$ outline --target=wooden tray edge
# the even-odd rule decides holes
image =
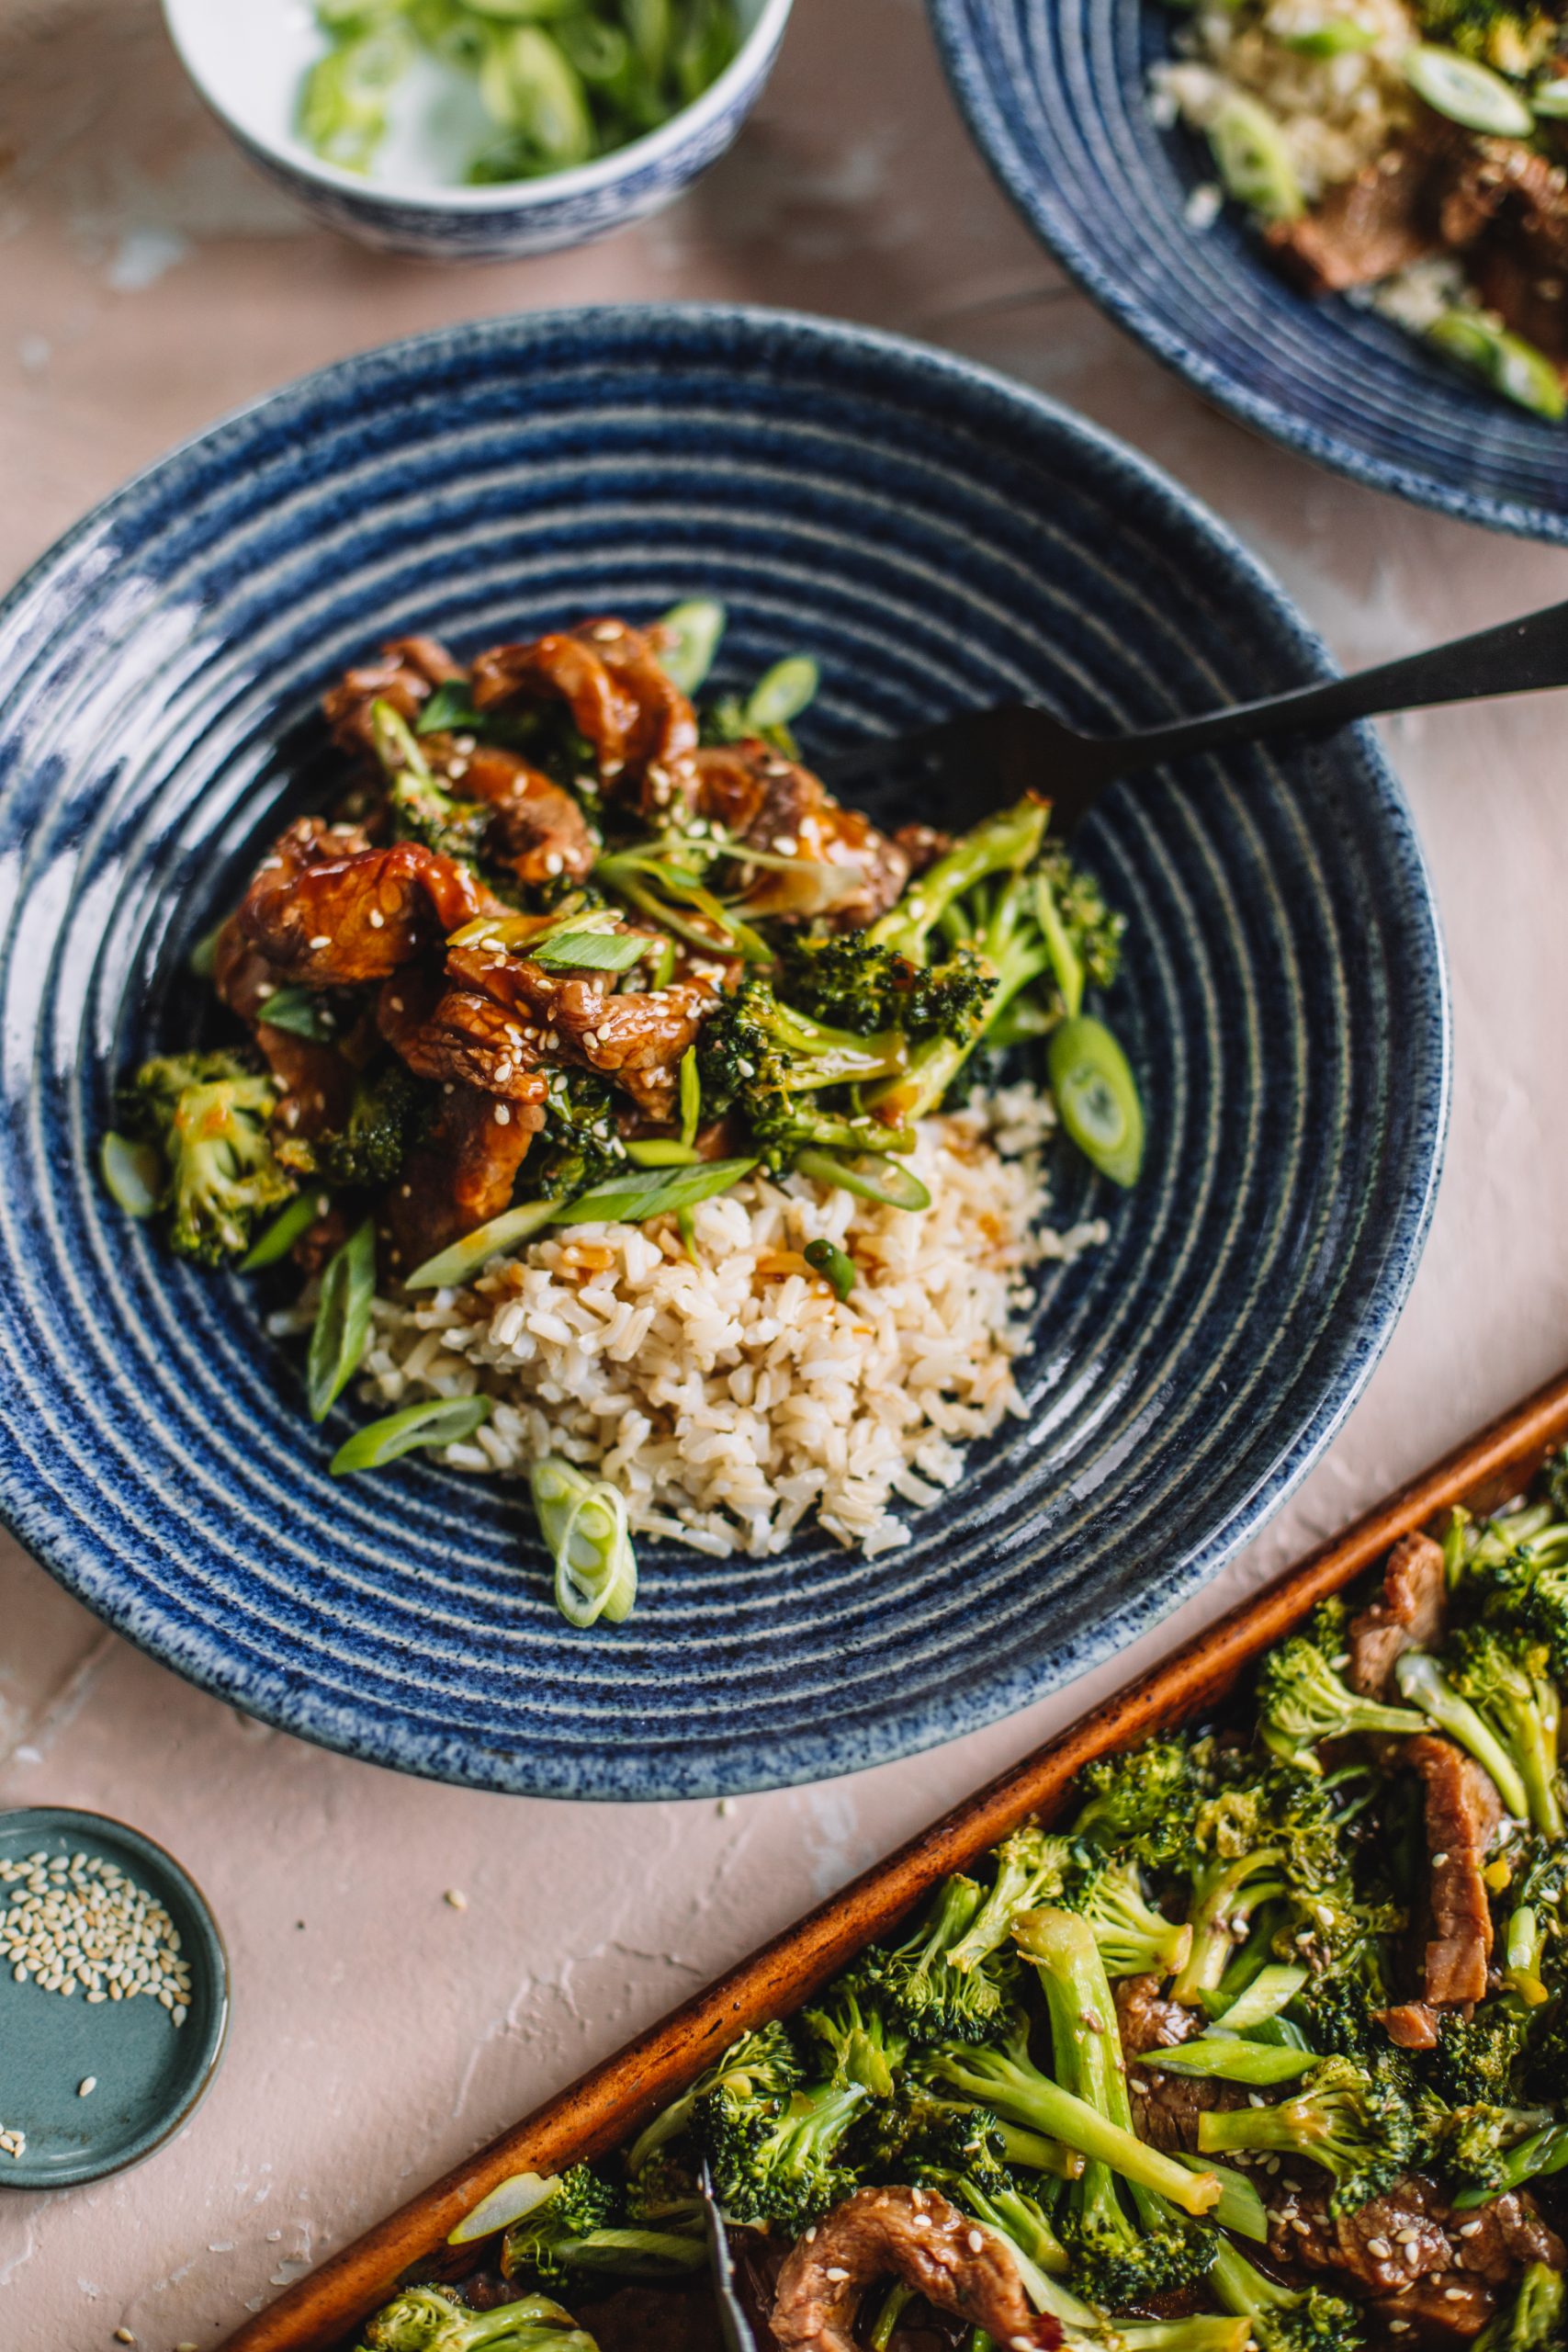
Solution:
[[[1489,1510],[1518,1489],[1568,1434],[1568,1371],[1555,1376],[1101,1706],[1007,1770],[468,2158],[294,2285],[226,2339],[220,2352],[332,2352],[416,2264],[433,2264],[457,2222],[498,2183],[522,2170],[550,2171],[604,2151],[680,2089],[740,2031],[790,2010],[919,1900],[938,1880],[987,1849],[1027,1815],[1051,1812],[1086,1761],[1214,1704],[1263,1649],[1291,1629],[1323,1598],[1356,1577],[1400,1537],[1458,1502]]]

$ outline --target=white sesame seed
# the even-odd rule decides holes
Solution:
[[[114,2341],[127,2345],[134,2345],[138,2339],[130,2329],[122,2326],[114,2330]]]
[[[368,913],[367,919],[369,926],[373,929],[378,930],[384,927],[385,917],[379,909],[371,909]]]
[[[1480,2232],[1483,2226],[1482,2222],[1473,2220],[1459,2224],[1458,2234],[1462,2238],[1471,2238]],[[1411,2233],[1411,2237],[1414,2242],[1415,2233]]]
[[[467,1894],[457,1888],[450,1888],[446,1891],[444,1899],[447,1905],[457,1911],[462,1911],[468,1907]]]
[[[1467,2290],[1461,2287],[1450,2287],[1442,2290],[1442,2299],[1452,2303],[1466,2301]]]
[[[1371,2238],[1367,2242],[1367,2250],[1377,2261],[1385,2261],[1391,2258],[1392,2249],[1387,2240],[1382,2236]]]
[[[88,2075],[78,2085],[77,2094],[79,2098],[86,2098],[96,2088],[96,2076]]]
[[[836,2283],[846,2281],[850,2275],[847,2269],[839,2266],[828,2266],[823,2273],[826,2278]]]
[[[309,941],[309,945],[311,951],[321,951],[332,945],[331,934],[321,934],[313,937]]]
[[[976,2229],[972,2229],[966,2233],[965,2243],[968,2251],[973,2254],[977,2254],[983,2250],[984,2239],[981,2232]]]

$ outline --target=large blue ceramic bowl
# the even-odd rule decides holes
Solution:
[[[362,1407],[311,1428],[295,1357],[267,1340],[252,1283],[196,1273],[112,1206],[94,1172],[118,1075],[197,1019],[186,958],[310,777],[319,691],[339,667],[389,633],[429,626],[468,650],[597,608],[647,615],[702,591],[728,602],[731,682],[792,648],[820,656],[826,689],[807,727],[807,754],[969,703],[1032,694],[1090,726],[1139,725],[1320,673],[1325,655],[1248,556],[1167,479],[1046,401],[913,345],[777,313],[593,310],[457,328],[355,359],[291,387],[175,452],[92,515],[20,585],[0,619],[0,1503],[24,1541],[87,1604],[182,1674],[294,1732],[388,1764],[487,1786],[577,1796],[655,1797],[749,1788],[853,1770],[989,1722],[1111,1655],[1204,1580],[1276,1509],[1340,1424],[1389,1335],[1427,1228],[1444,1130],[1450,1039],[1438,932],[1408,812],[1370,736],[1199,761],[1111,796],[1081,844],[1130,926],[1112,1010],[1145,1090],[1152,1145],[1139,1189],[1116,1195],[1080,1164],[1062,1169],[1059,1217],[1106,1215],[1110,1244],[1045,1280],[1022,1383],[1029,1405],[899,1550],[868,1563],[811,1535],[776,1559],[724,1563],[648,1544],[639,1609],[624,1628],[576,1633],[558,1618],[522,1493],[416,1462],[336,1485],[326,1461]]]
[[[955,96],[1004,189],[1063,265],[1111,316],[1206,396],[1262,433],[1359,481],[1484,526],[1568,542],[1568,428],[1540,420],[1489,392],[1386,321],[1342,298],[1315,302],[1292,290],[1269,262],[1255,232],[1232,205],[1209,227],[1193,226],[1185,211],[1193,187],[1214,176],[1205,145],[1184,129],[1158,130],[1146,107],[1148,68],[1169,51],[1182,12],[1160,0],[929,0],[933,25]]]

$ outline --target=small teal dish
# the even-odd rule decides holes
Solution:
[[[217,2072],[225,2044],[230,2006],[228,1959],[216,1923],[197,1884],[164,1849],[128,1826],[95,1813],[59,1806],[0,1812],[0,1861],[18,1865],[41,1855],[43,1860],[85,1859],[115,1867],[168,1915],[190,1973],[190,1998],[183,2022],[175,2028],[169,2010],[145,1996],[90,2004],[78,1985],[68,1996],[40,1985],[31,1973],[18,1983],[11,1958],[0,1959],[0,2131],[26,2135],[19,2156],[0,2150],[0,2188],[48,2189],[79,2185],[124,2169],[153,2153],[186,2123]],[[27,1891],[15,1883],[0,1886],[0,1916]]]
[[[317,220],[364,244],[435,260],[472,261],[530,257],[590,242],[637,220],[670,203],[729,147],[762,90],[782,40],[794,0],[736,0],[743,40],[728,67],[704,93],[653,131],[586,164],[535,179],[481,186],[461,184],[468,158],[495,132],[458,88],[446,88],[433,69],[415,67],[413,84],[429,104],[407,108],[396,94],[382,158],[369,175],[325,163],[298,133],[296,119],[300,83],[323,47],[310,9],[292,0],[164,0],[165,23],[179,59],[205,103],[252,162]]]
[[[1123,447],[1036,395],[914,344],[784,313],[703,308],[570,311],[458,327],[355,358],[289,387],[172,454],[85,519],[0,607],[0,1502],[24,1543],[85,1602],[176,1670],[271,1723],[383,1764],[487,1787],[580,1798],[686,1797],[811,1780],[890,1759],[997,1719],[1114,1654],[1198,1587],[1276,1510],[1343,1421],[1391,1331],[1423,1246],[1442,1155],[1450,1025],[1438,922],[1407,808],[1369,731],[1225,753],[1119,789],[1078,844],[1129,922],[1125,968],[1109,1008],[1143,1085],[1151,1142],[1139,1188],[1123,1195],[1064,1155],[1055,1221],[1106,1216],[1107,1245],[1044,1272],[1021,1379],[1024,1406],[895,1550],[868,1561],[804,1531],[782,1555],[719,1561],[646,1542],[639,1607],[625,1626],[577,1633],[558,1617],[524,1492],[411,1457],[378,1476],[333,1481],[327,1461],[365,1408],[308,1421],[298,1350],[270,1340],[254,1282],[199,1274],[113,1206],[96,1172],[117,1080],[145,1054],[190,1041],[201,1007],[186,959],[286,817],[328,791],[318,695],[350,659],[417,626],[468,651],[598,610],[646,616],[702,593],[731,612],[716,687],[732,691],[788,650],[818,655],[825,688],[802,726],[807,757],[967,705],[1036,695],[1081,728],[1135,727],[1323,674],[1327,657],[1250,556],[1177,486]]]
[[[1157,129],[1146,104],[1150,67],[1169,52],[1183,11],[1160,0],[929,0],[931,20],[954,96],[1003,188],[1059,262],[1113,319],[1206,397],[1262,434],[1356,481],[1487,528],[1568,543],[1568,430],[1505,401],[1379,315],[1343,298],[1310,301],[1284,281],[1238,207],[1229,204],[1209,227],[1193,226],[1185,210],[1195,186],[1215,178],[1205,143],[1182,129]]]

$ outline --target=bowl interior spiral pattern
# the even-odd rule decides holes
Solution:
[[[1057,258],[1114,318],[1209,398],[1281,443],[1359,481],[1479,525],[1560,542],[1568,539],[1568,432],[1492,394],[1378,314],[1346,299],[1312,301],[1287,285],[1235,206],[1206,228],[1189,221],[1185,207],[1194,187],[1215,176],[1205,143],[1184,129],[1157,129],[1146,105],[1149,65],[1169,53],[1184,12],[1159,0],[928,0],[953,93],[1001,185]]]
[[[808,647],[825,671],[807,753],[972,701],[1037,694],[1077,721],[1113,727],[1284,685],[1321,668],[1323,656],[1249,559],[1168,481],[1044,401],[913,345],[777,314],[699,309],[568,313],[455,329],[333,367],[215,428],[128,486],[45,559],[0,615],[0,1504],[27,1544],[92,1608],[176,1669],[275,1723],[372,1759],[475,1784],[569,1795],[654,1797],[754,1787],[855,1769],[994,1719],[1114,1650],[1197,1585],[1277,1506],[1334,1430],[1380,1352],[1420,1251],[1440,1159],[1450,1050],[1440,950],[1420,855],[1399,793],[1369,736],[1204,761],[1113,795],[1081,845],[1131,924],[1112,1012],[1145,1088],[1152,1143],[1143,1184],[1126,1198],[1065,1163],[1058,1219],[1107,1213],[1110,1246],[1045,1278],[1022,1384],[1029,1403],[897,1551],[867,1563],[814,1534],[775,1558],[726,1563],[646,1544],[640,1608],[625,1628],[581,1634],[558,1620],[523,1493],[410,1459],[377,1477],[333,1483],[325,1464],[349,1422],[305,1419],[298,1361],[265,1337],[254,1284],[195,1273],[115,1210],[94,1172],[116,1077],[150,1047],[188,1041],[201,1015],[185,962],[281,817],[321,788],[316,696],[344,662],[401,628],[434,628],[465,650],[596,608],[646,616],[696,592],[728,601],[725,682]]]

